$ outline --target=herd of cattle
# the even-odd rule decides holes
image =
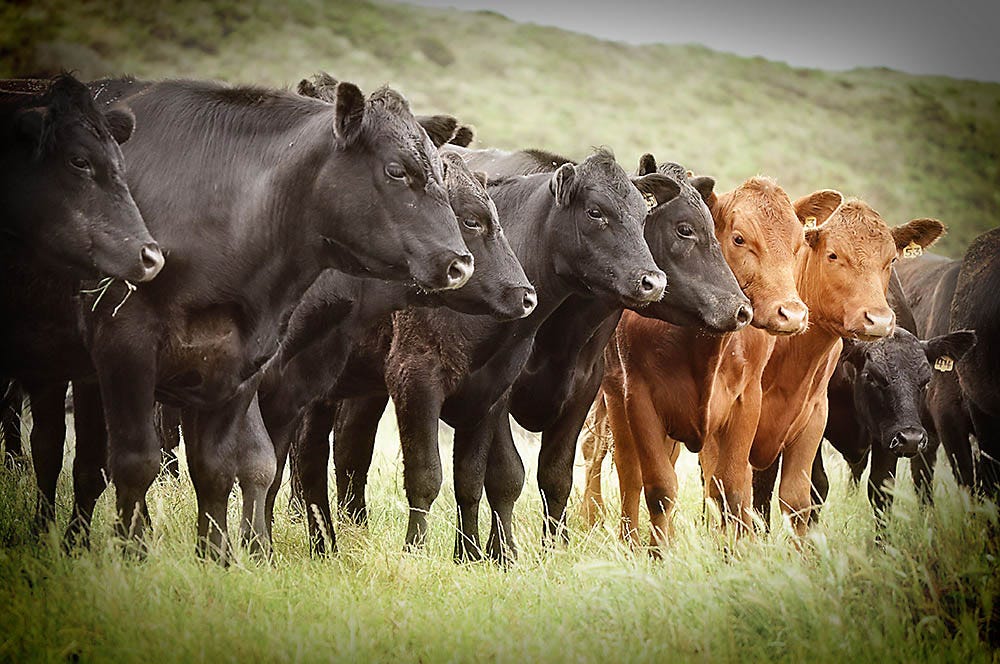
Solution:
[[[541,435],[538,470],[547,542],[564,539],[578,437],[588,461],[584,509],[593,521],[601,508],[601,462],[612,449],[622,494],[622,538],[636,544],[640,497],[645,496],[655,546],[667,544],[678,486],[674,466],[682,444],[700,456],[706,495],[718,502],[726,526],[742,533],[768,510],[780,463],[780,504],[800,534],[817,515],[828,488],[819,445],[824,436],[846,457],[857,481],[871,456],[869,495],[881,521],[899,457],[910,457],[918,487],[928,500],[936,450],[942,441],[960,483],[991,497],[1000,485],[1000,348],[1000,228],[978,237],[962,261],[921,253],[945,231],[940,221],[921,218],[890,228],[868,204],[827,188],[792,200],[771,177],[751,177],[730,192],[716,192],[714,180],[645,154],[631,176],[603,149],[578,163],[544,151],[469,150],[472,132],[449,116],[414,116],[401,94],[385,87],[370,95],[324,74],[302,82],[296,92],[195,81],[98,80],[86,85],[65,74],[50,80],[0,80],[0,272],[0,379],[3,383],[3,435],[8,458],[20,455],[20,413],[26,395],[32,411],[31,454],[38,486],[38,528],[51,525],[66,433],[64,403],[71,382],[76,448],[73,470],[74,507],[66,542],[87,545],[93,510],[109,479],[115,486],[118,535],[141,548],[150,521],[145,495],[182,434],[197,500],[199,552],[226,559],[228,498],[237,479],[242,495],[241,537],[253,553],[269,554],[274,502],[287,459],[315,552],[335,545],[327,480],[332,434],[338,502],[345,518],[366,522],[365,488],[379,420],[391,397],[399,424],[409,516],[406,546],[422,545],[429,510],[440,489],[439,419],[454,427],[454,483],[458,512],[455,557],[508,560],[516,554],[510,523],[525,477],[509,419]],[[492,515],[488,540],[482,548],[477,517],[484,489]]]

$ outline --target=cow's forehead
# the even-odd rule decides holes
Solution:
[[[623,168],[616,162],[614,157],[611,153],[604,151],[599,151],[583,161],[576,167],[580,183],[591,191],[603,193],[614,203],[618,205],[618,214],[624,217],[626,214],[637,215],[644,219],[646,207],[640,194]]]
[[[875,260],[880,264],[888,257],[895,254],[895,245],[891,231],[876,211],[864,202],[857,200],[852,200],[843,204],[831,220],[823,226],[829,242],[835,243],[841,253],[849,254],[855,263],[864,265]]]

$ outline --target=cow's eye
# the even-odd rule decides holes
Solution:
[[[481,231],[483,228],[482,224],[476,219],[471,217],[463,219],[463,225],[467,228],[474,231]]]
[[[838,256],[835,252],[831,252],[828,256],[829,260],[834,261],[838,260]]]
[[[687,238],[693,238],[695,234],[693,227],[685,223],[681,223],[677,228],[677,233],[680,237]]]
[[[385,170],[386,174],[391,178],[402,181],[406,180],[406,171],[404,167],[398,163],[392,162],[386,165]]]
[[[92,171],[92,167],[90,162],[85,158],[81,156],[72,156],[69,160],[70,164],[76,169],[82,171],[88,172],[88,173]]]
[[[597,221],[601,221],[605,218],[601,210],[596,208],[592,208],[587,210],[587,216],[592,220]]]
[[[733,243],[737,246],[744,246],[745,240],[743,236],[739,233],[735,233],[732,239]]]

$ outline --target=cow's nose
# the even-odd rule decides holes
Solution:
[[[808,318],[808,309],[804,303],[797,299],[788,301],[779,306],[778,313],[777,332],[784,334],[796,334],[802,332],[806,329]]]
[[[891,309],[887,309],[880,311],[865,311],[864,332],[865,336],[870,337],[886,337],[892,334],[895,323],[895,316]]]
[[[165,263],[164,257],[158,245],[154,242],[143,245],[140,252],[140,260],[142,272],[138,280],[141,282],[146,282],[151,280],[158,275]]]
[[[465,254],[456,258],[450,263],[448,268],[445,289],[456,289],[461,287],[466,284],[471,277],[474,271],[474,260],[471,254]]]
[[[662,271],[643,272],[640,277],[638,286],[636,290],[637,299],[643,302],[655,302],[662,298],[667,283],[666,276]]]
[[[889,445],[889,449],[898,456],[908,458],[912,457],[926,449],[928,441],[928,437],[926,431],[922,428],[909,427],[901,430],[896,433],[891,440]]]

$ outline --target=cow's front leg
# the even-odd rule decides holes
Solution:
[[[271,524],[265,508],[268,503],[268,493],[275,482],[279,481],[275,450],[261,416],[256,389],[250,403],[242,416],[237,415],[236,430],[238,449],[237,457],[239,462],[237,474],[243,499],[243,515],[241,525],[241,535],[244,544],[254,556],[269,557],[271,552]]]

